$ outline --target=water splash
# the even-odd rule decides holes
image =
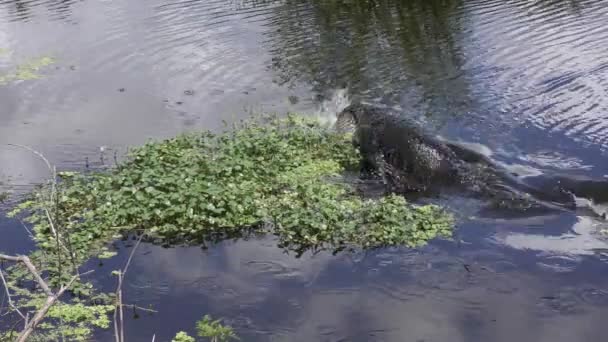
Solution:
[[[586,255],[594,255],[597,250],[606,250],[608,247],[608,242],[600,233],[607,224],[601,220],[598,220],[591,217],[583,216],[578,216],[577,221],[572,227],[570,231],[559,236],[510,232],[505,236],[496,236],[497,241],[505,245],[516,249],[525,250],[533,250],[545,253],[547,255],[541,260],[545,265],[555,264],[558,260],[562,268],[565,259],[574,264],[581,260],[577,256]]]
[[[606,220],[608,220],[608,203],[603,203],[594,201],[593,199],[589,199],[584,197],[578,197],[573,194],[573,197],[578,208],[585,208],[589,209],[594,213]]]
[[[323,125],[330,127],[335,123],[337,118],[337,114],[351,104],[351,99],[348,93],[348,89],[338,89],[333,92],[331,97],[323,101],[314,115]]]

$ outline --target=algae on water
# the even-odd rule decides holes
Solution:
[[[42,77],[39,72],[43,68],[52,64],[55,63],[55,59],[49,56],[45,56],[30,60],[16,66],[13,71],[11,71],[6,74],[0,74],[0,85],[6,84],[11,82],[38,79]],[[2,55],[2,51],[0,49],[0,56]]]

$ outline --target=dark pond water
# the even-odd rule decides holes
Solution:
[[[533,172],[558,171],[565,174],[604,177],[608,176],[608,2],[598,0],[476,1],[454,0],[312,0],[106,1],[0,0],[0,76],[29,59],[52,55],[57,62],[41,70],[42,79],[0,85],[0,180],[16,194],[46,176],[42,163],[29,154],[4,144],[26,144],[43,152],[62,169],[80,169],[112,162],[114,151],[123,152],[128,146],[198,128],[215,129],[252,111],[327,113],[339,107],[344,88],[352,97],[396,109],[424,124],[433,133],[487,146],[495,158]],[[160,313],[128,321],[128,341],[168,341],[177,330],[188,330],[205,312],[226,319],[246,341],[604,341],[608,332],[608,244],[599,233],[608,223],[581,212],[518,217],[497,213],[491,218],[478,218],[479,203],[465,199],[448,199],[444,202],[461,217],[455,241],[436,241],[416,251],[400,248],[336,255],[321,253],[298,258],[275,247],[273,239],[227,242],[205,251],[198,248],[165,248],[141,245],[127,279],[126,298],[142,306],[153,305]],[[0,217],[0,251],[19,253],[32,247],[19,223]],[[96,271],[100,286],[114,286],[107,273],[124,262],[125,252]],[[103,331],[96,338],[103,342],[113,338]]]

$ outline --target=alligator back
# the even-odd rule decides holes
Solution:
[[[566,177],[539,176],[534,182],[528,182],[523,177],[513,174],[485,155],[458,144],[438,139],[424,133],[422,129],[411,122],[373,106],[355,104],[348,107],[338,115],[338,123],[342,130],[352,132],[354,143],[358,146],[362,156],[362,167],[366,174],[375,172],[383,178],[390,191],[399,193],[416,192],[434,193],[451,187],[471,192],[500,206],[512,208],[529,208],[534,207],[571,209],[576,206],[574,195],[579,196],[593,195],[593,198],[608,199],[608,181],[582,181]]]

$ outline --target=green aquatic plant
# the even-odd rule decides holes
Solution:
[[[94,328],[108,329],[111,323],[108,315],[114,310],[114,305],[95,305],[88,303],[61,303],[52,307],[47,314],[47,322],[44,322],[38,326],[38,336],[44,337],[41,340],[50,341],[57,341],[61,340],[74,341],[89,341]]]
[[[208,315],[206,315],[200,320],[196,324],[197,336],[208,339],[212,342],[229,342],[227,341],[238,339],[232,328],[229,326],[223,325],[220,320],[214,320]]]
[[[207,341],[214,342],[227,342],[231,340],[237,340],[239,339],[232,328],[229,326],[223,325],[220,320],[213,320],[210,315],[205,315],[201,320],[197,321],[196,326],[197,336],[203,338]],[[180,330],[172,340],[172,342],[196,342],[195,338]]]
[[[151,236],[165,243],[202,243],[240,236],[253,232],[268,232],[277,235],[283,246],[296,248],[327,247],[331,248],[356,247],[370,248],[388,245],[418,246],[437,236],[449,236],[452,217],[436,206],[411,206],[402,197],[392,196],[378,200],[361,198],[352,186],[342,180],[341,174],[346,170],[355,168],[359,161],[359,154],[346,137],[322,126],[314,120],[291,114],[287,119],[271,118],[243,122],[227,132],[217,135],[207,132],[186,134],[160,142],[152,142],[132,151],[128,160],[109,172],[84,175],[72,173],[60,175],[62,182],[58,185],[61,195],[57,199],[57,212],[78,250],[101,252],[103,247],[114,235],[136,228],[144,229]],[[27,209],[34,213],[27,219],[35,225],[35,236],[41,247],[50,248],[56,243],[49,238],[50,228],[41,209],[49,204],[39,201],[46,196],[39,194],[33,200],[23,203],[17,210]],[[90,256],[83,253],[83,260]]]
[[[196,342],[195,338],[193,337],[192,337],[185,332],[180,330],[172,340],[172,342]]]
[[[28,61],[17,66],[13,71],[8,73],[4,75],[0,75],[0,85],[9,83],[9,82],[30,80],[37,79],[42,77],[39,72],[41,69],[54,63],[55,63],[55,59],[49,56],[45,56],[34,59]]]

